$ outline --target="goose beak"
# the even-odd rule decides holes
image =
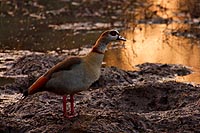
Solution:
[[[118,40],[126,41],[127,40],[123,37],[119,35],[117,39]]]

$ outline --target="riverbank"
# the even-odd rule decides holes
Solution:
[[[192,73],[186,66],[171,64],[162,64],[146,63],[138,65],[138,70],[132,71],[126,71],[113,67],[103,67],[100,79],[87,91],[78,93],[75,97],[76,105],[75,107],[79,115],[76,117],[69,120],[62,117],[62,97],[48,92],[40,92],[21,100],[21,93],[39,76],[45,71],[64,58],[66,54],[62,56],[58,56],[47,54],[31,54],[20,58],[12,64],[10,68],[6,71],[5,75],[28,75],[21,78],[17,78],[15,82],[1,86],[1,95],[7,95],[15,97],[8,102],[1,98],[1,108],[0,117],[1,121],[0,128],[0,132],[26,132],[30,131],[37,132],[111,132],[180,132],[187,131],[192,132],[199,131],[200,127],[199,121],[200,119],[200,91],[199,87],[188,83],[183,83],[175,81],[175,76],[182,76]]]

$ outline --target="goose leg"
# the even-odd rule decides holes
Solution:
[[[70,97],[70,105],[71,111],[71,115],[74,115],[75,114],[74,107],[74,95],[71,94]]]
[[[71,111],[69,116],[67,117],[70,118],[77,116],[76,112],[75,114],[74,103],[74,94],[70,94],[70,111]]]
[[[67,100],[66,101],[66,96],[63,96],[63,113],[64,117],[65,117],[69,116],[67,114],[66,108],[66,104]]]
[[[77,116],[76,112],[75,114],[74,105],[74,95],[72,94],[70,94],[70,99],[68,99],[68,101],[66,96],[63,96],[63,113],[64,117],[69,118],[71,118]],[[67,112],[66,108],[66,104],[69,100],[70,104],[70,112]]]

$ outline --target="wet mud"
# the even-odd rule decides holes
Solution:
[[[48,92],[40,92],[23,99],[21,97],[23,91],[41,75],[45,71],[64,58],[67,55],[59,56],[55,56],[47,54],[32,54],[20,58],[6,71],[5,75],[29,75],[22,78],[18,78],[12,83],[1,86],[1,95],[5,94],[5,97],[0,99],[0,110],[1,108],[0,117],[0,131],[3,132],[184,132],[198,132],[200,129],[200,89],[197,85],[193,85],[189,83],[176,82],[175,76],[182,76],[190,74],[191,70],[185,66],[172,64],[164,64],[146,63],[138,65],[137,64],[138,70],[132,71],[126,71],[113,67],[102,67],[102,73],[100,79],[92,85],[88,91],[81,92],[75,95],[75,108],[78,114],[76,118],[68,119],[64,118],[62,113],[62,97]],[[15,97],[7,102],[5,102],[9,95]]]

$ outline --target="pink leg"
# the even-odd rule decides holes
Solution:
[[[70,94],[70,111],[71,111],[69,116],[67,117],[70,118],[77,116],[76,112],[75,114],[74,105],[74,94]]]
[[[77,116],[76,112],[75,114],[74,105],[74,95],[72,94],[70,94],[70,99],[66,100],[67,97],[65,96],[63,96],[63,111],[64,117],[71,118]],[[69,114],[66,110],[66,102],[69,101],[70,103],[70,111]]]
[[[72,93],[70,96],[70,103],[71,107],[70,105],[71,109],[71,115],[74,115],[75,114],[74,107],[74,95]]]
[[[66,118],[67,114],[66,109],[66,105],[67,99],[66,101],[66,96],[63,96],[63,114]]]

